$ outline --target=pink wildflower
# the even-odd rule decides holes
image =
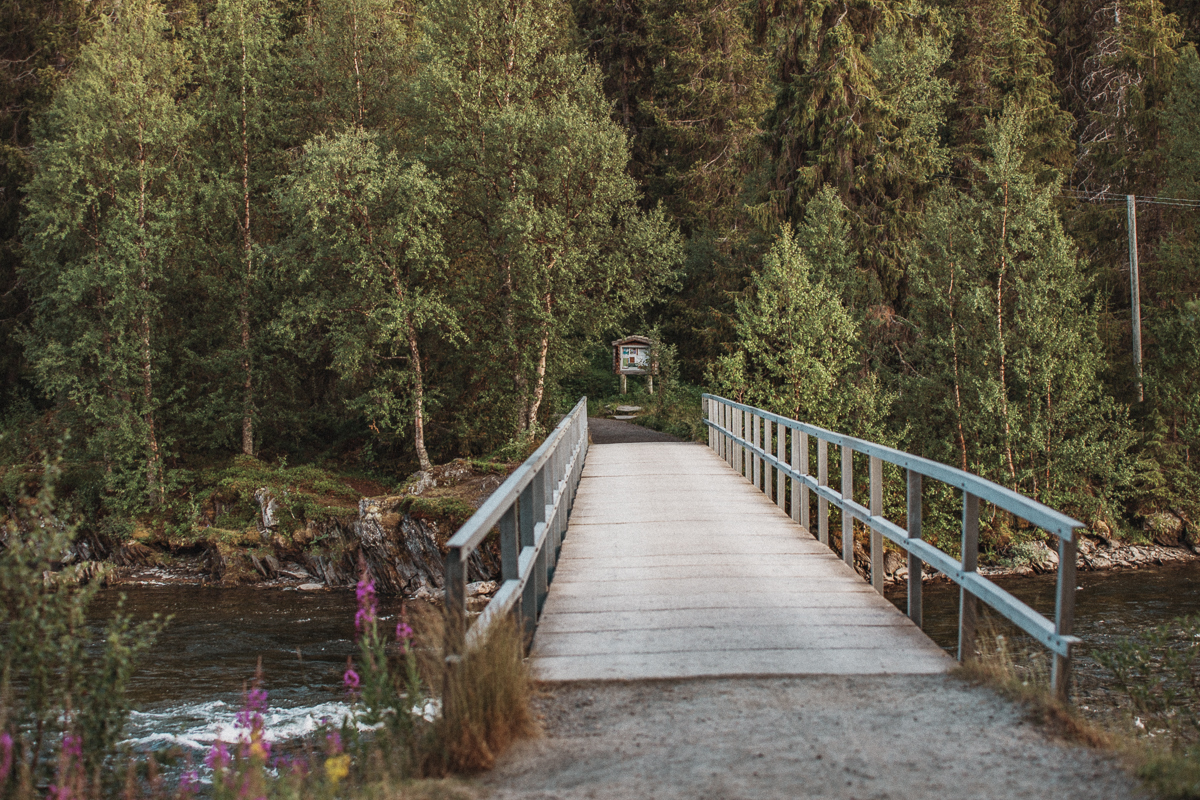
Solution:
[[[205,760],[205,764],[214,771],[221,771],[230,765],[230,759],[226,743],[222,741],[218,740],[213,746]]]
[[[7,731],[0,735],[0,786],[6,781],[12,767],[13,757],[13,741],[11,736]]]

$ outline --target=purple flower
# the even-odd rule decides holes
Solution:
[[[361,681],[359,676],[352,668],[348,667],[344,673],[343,680],[345,686],[348,690],[353,691],[357,689],[360,685]]]
[[[82,757],[82,746],[80,738],[69,734],[64,737],[62,747],[62,751],[64,755],[77,759]]]
[[[13,754],[13,741],[11,736],[7,731],[0,735],[0,786],[5,782],[12,768]]]
[[[199,786],[199,777],[198,772],[194,770],[182,772],[179,781],[178,792],[181,797],[189,797],[193,796],[197,793]]]
[[[262,712],[267,710],[268,693],[266,690],[256,686],[247,693],[245,705],[247,709]]]
[[[377,609],[374,583],[368,577],[365,568],[356,588],[356,593],[358,608],[355,619],[356,629],[361,630],[376,620],[376,613]]]
[[[332,730],[326,735],[327,748],[330,755],[337,755],[343,752],[343,745],[340,733],[336,730]]]
[[[411,626],[405,621],[398,622],[396,629],[396,637],[399,642],[406,642],[414,637],[414,632]]]
[[[206,766],[215,771],[223,770],[229,765],[230,761],[227,747],[225,742],[218,740],[214,745],[206,757],[205,762]]]

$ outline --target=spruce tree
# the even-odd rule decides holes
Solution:
[[[27,188],[27,214],[23,233],[30,260],[25,273],[35,300],[35,317],[26,338],[27,352],[45,392],[76,409],[88,425],[87,439],[105,466],[110,488],[123,488],[125,502],[136,505],[138,494],[152,505],[161,501],[163,489],[163,451],[157,419],[162,387],[157,382],[162,355],[158,332],[166,283],[171,280],[181,178],[193,122],[178,103],[186,77],[184,53],[168,36],[163,9],[152,0],[134,0],[105,17],[93,42],[82,50],[73,76],[62,86],[35,133],[35,174]]]
[[[946,188],[932,204],[912,266],[914,344],[906,357],[912,371],[905,387],[906,410],[919,450],[1054,505],[1095,512],[1098,504],[1080,488],[1097,480],[1100,498],[1111,492],[1130,442],[1118,408],[1103,390],[1104,355],[1097,333],[1098,312],[1089,301],[1090,286],[1081,259],[1053,207],[1060,184],[1039,184],[1040,160],[1027,149],[1029,118],[1021,109],[1009,108],[999,120],[985,124],[987,159],[978,165],[984,179],[969,192]]]
[[[786,226],[775,240],[748,290],[736,303],[736,340],[733,353],[715,360],[708,379],[716,391],[737,400],[830,429],[881,438],[879,424],[884,417],[888,400],[872,375],[863,381],[856,380],[858,325],[841,303],[834,289],[814,278],[815,270],[793,232]]]

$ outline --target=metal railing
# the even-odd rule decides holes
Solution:
[[[532,633],[540,614],[556,564],[588,448],[587,400],[584,396],[559,423],[537,450],[493,492],[488,499],[449,540],[445,572],[445,599],[447,612],[447,652],[460,653],[464,644],[483,636],[493,622],[515,608],[527,635]],[[502,568],[501,583],[493,597],[468,631],[466,608],[467,559],[497,525],[499,529]]]
[[[922,564],[928,564],[960,585],[959,661],[971,656],[975,650],[978,604],[981,600],[1054,653],[1051,681],[1054,693],[1065,699],[1068,690],[1071,650],[1080,640],[1072,635],[1074,611],[1076,558],[1075,529],[1084,527],[1082,523],[1018,493],[957,468],[787,418],[713,395],[703,394],[704,414],[709,446],[770,497],[771,493],[770,469],[775,469],[775,502],[808,529],[811,521],[810,492],[817,494],[817,539],[829,545],[828,519],[830,503],[842,511],[842,558],[854,568],[853,525],[856,519],[870,530],[870,580],[876,591],[884,592],[883,536],[908,552],[908,615],[920,627],[922,623]],[[1053,622],[977,572],[980,499],[986,501],[1058,537],[1058,569],[1055,618]],[[922,484],[926,476],[963,491],[961,562],[922,539]],[[907,478],[906,528],[891,522],[883,516],[883,461],[905,469]],[[854,501],[853,453],[862,453],[869,458],[869,507]],[[828,483],[829,445],[840,448],[841,492],[835,491]],[[810,437],[817,442],[817,476],[810,474]],[[789,479],[791,503],[787,503]]]

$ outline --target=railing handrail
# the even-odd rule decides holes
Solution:
[[[505,480],[447,542],[445,581],[446,606],[450,616],[447,628],[447,651],[456,654],[467,639],[465,587],[467,560],[495,526],[500,526],[502,583],[469,634],[471,640],[481,636],[492,622],[519,604],[527,633],[532,633],[552,574],[587,451],[587,398],[583,396],[550,433],[542,444]]]
[[[960,585],[959,660],[967,658],[974,650],[976,602],[982,600],[1055,653],[1052,685],[1058,695],[1066,697],[1071,649],[1081,641],[1073,635],[1075,576],[1075,530],[1084,524],[1035,500],[963,470],[879,444],[829,430],[705,392],[704,422],[710,431],[709,446],[723,454],[729,463],[769,496],[771,487],[769,468],[777,470],[776,503],[784,507],[784,478],[792,480],[791,518],[809,527],[809,491],[818,496],[818,539],[827,544],[827,503],[843,510],[843,558],[853,567],[853,519],[871,530],[871,583],[882,593],[882,536],[886,536],[909,554],[909,616],[921,625],[921,564],[927,563]],[[984,500],[1059,537],[1059,569],[1054,623],[977,572],[979,500]],[[922,539],[921,490],[923,475],[963,491],[963,550],[960,562]],[[907,530],[882,516],[882,462],[886,461],[906,470],[908,477]],[[853,501],[853,452],[871,457],[870,508]],[[842,492],[835,491],[827,485],[827,448],[830,443],[842,450]],[[818,478],[809,474],[808,436],[818,439]],[[791,463],[786,462],[785,443],[781,429],[791,430]],[[777,425],[777,454],[771,454],[769,424]]]

